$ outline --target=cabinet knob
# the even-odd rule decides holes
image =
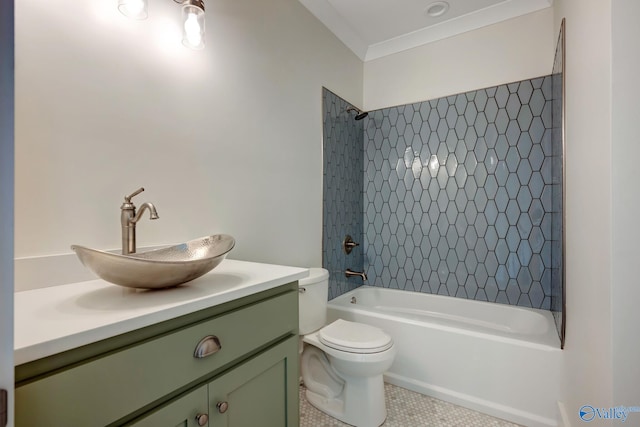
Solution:
[[[206,414],[197,414],[195,418],[199,426],[203,426],[207,425],[208,421],[208,415]]]
[[[211,355],[215,353],[221,349],[221,345],[220,341],[217,336],[213,335],[209,335],[201,339],[197,345],[194,352],[194,358],[204,358]]]
[[[220,402],[218,402],[216,406],[220,414],[227,412],[229,406],[228,402],[224,401]]]

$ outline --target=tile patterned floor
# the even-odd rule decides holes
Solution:
[[[417,393],[389,384],[385,384],[385,390],[387,410],[387,418],[383,426],[390,427],[514,427],[518,425]],[[304,396],[304,387],[300,386],[300,427],[348,427],[348,425],[326,415],[307,402]]]

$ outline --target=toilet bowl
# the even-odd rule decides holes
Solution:
[[[378,427],[384,422],[386,415],[383,374],[392,364],[396,351],[390,336],[380,329],[372,326],[339,319],[326,326],[326,311],[328,288],[328,272],[323,269],[310,269],[309,277],[300,280],[300,331],[302,343],[301,366],[302,378],[306,388],[306,399],[315,407],[340,421],[359,427]]]

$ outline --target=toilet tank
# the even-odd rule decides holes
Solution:
[[[326,324],[327,316],[328,286],[329,273],[326,269],[318,268],[310,268],[308,277],[299,280],[299,335],[305,335],[320,329]]]

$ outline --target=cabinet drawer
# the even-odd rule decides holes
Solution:
[[[16,425],[45,425],[52,426],[89,425],[105,426],[185,386],[224,368],[235,360],[274,340],[295,332],[297,328],[297,292],[287,293],[215,317],[113,353],[33,382],[21,386],[16,389]],[[194,357],[195,347],[202,338],[209,335],[217,336],[222,348],[209,356],[199,359]]]

